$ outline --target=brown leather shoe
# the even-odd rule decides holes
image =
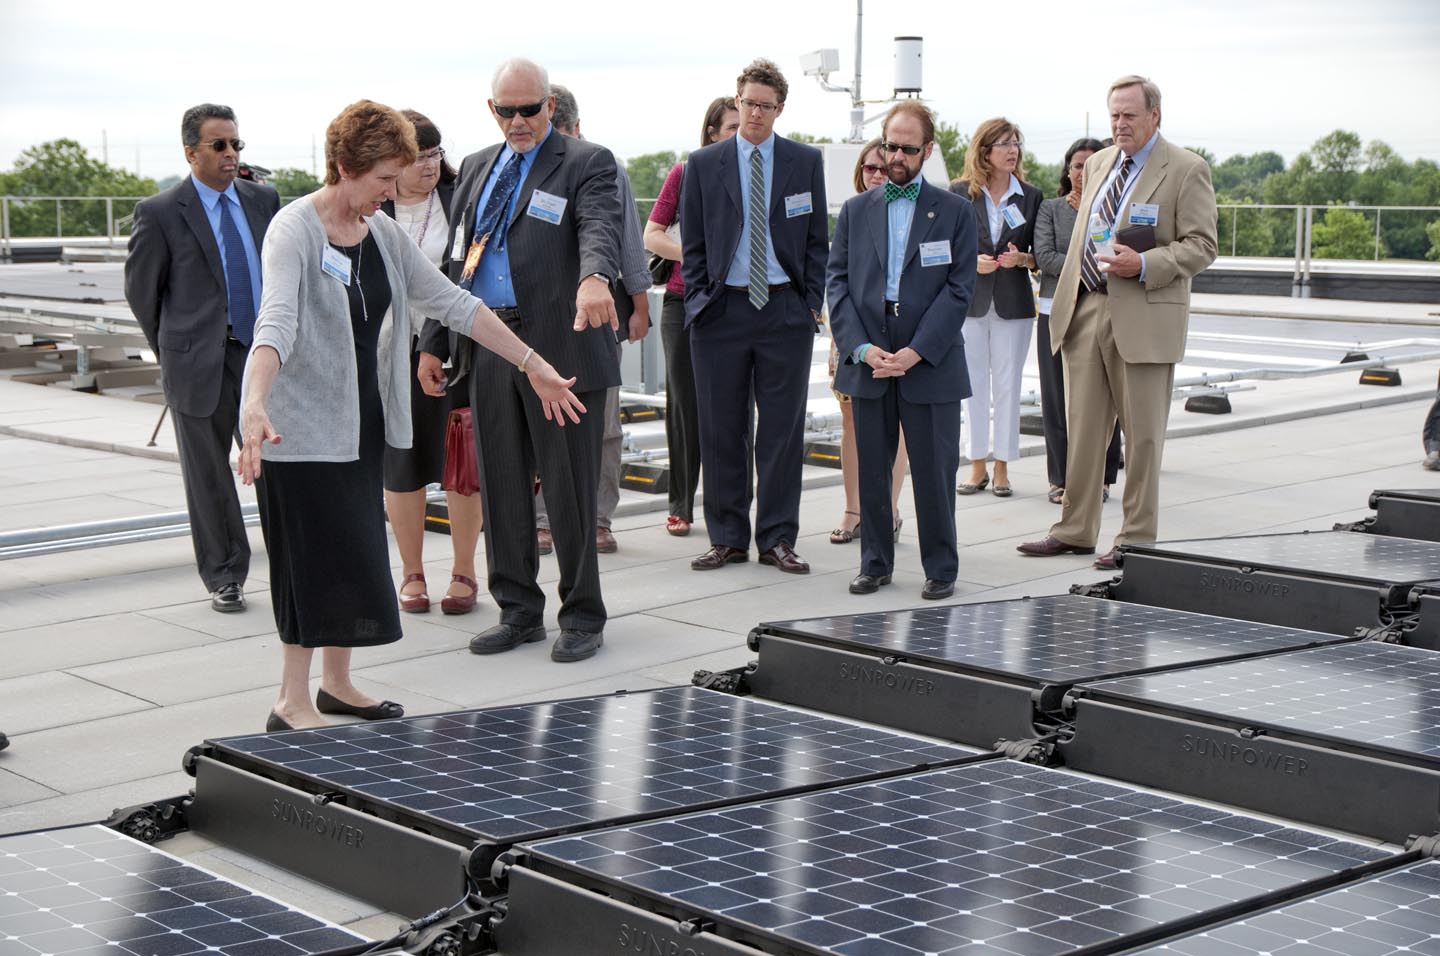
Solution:
[[[760,563],[777,567],[781,572],[796,574],[809,574],[810,566],[798,556],[789,543],[782,541],[773,547],[761,553],[759,559]]]
[[[1096,558],[1092,565],[1098,570],[1113,571],[1118,569],[1117,556],[1116,550],[1113,547],[1111,550]]]
[[[618,551],[618,544],[613,534],[609,528],[597,526],[596,531],[596,549],[598,553],[614,553]]]
[[[1069,544],[1048,534],[1046,537],[1038,541],[1026,542],[1018,546],[1016,550],[1028,556],[1049,557],[1067,554],[1074,554],[1087,555],[1095,553],[1095,547],[1085,547]]]
[[[553,538],[550,530],[546,529],[536,529],[536,536],[539,554],[544,555],[550,555],[553,551]]]
[[[742,563],[748,561],[748,551],[717,544],[703,554],[691,560],[691,569],[696,570],[713,570],[718,569],[729,563]]]

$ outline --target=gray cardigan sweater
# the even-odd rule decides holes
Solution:
[[[271,345],[282,362],[266,403],[266,411],[282,442],[261,447],[264,461],[350,461],[358,458],[360,429],[357,372],[348,299],[344,285],[320,269],[328,239],[311,196],[286,205],[270,222],[262,252],[263,292],[251,350]],[[430,317],[468,337],[480,300],[451,283],[422,253],[402,228],[386,215],[373,215],[367,221],[383,259],[391,292],[391,307],[384,318],[377,347],[378,386],[384,411],[386,443],[397,448],[411,447],[410,374],[411,313]],[[250,375],[247,367],[241,402],[250,387]]]
[[[1035,225],[1033,250],[1041,276],[1039,298],[1052,298],[1058,285],[1058,279],[1064,265],[1077,216],[1076,210],[1071,208],[1065,197],[1050,197],[1041,204]]]

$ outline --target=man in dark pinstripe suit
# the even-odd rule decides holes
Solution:
[[[451,275],[458,279],[468,267],[473,271],[473,290],[534,349],[575,382],[572,388],[589,411],[579,423],[560,428],[549,422],[521,372],[487,350],[473,349],[468,375],[482,479],[489,590],[500,609],[500,623],[472,639],[470,649],[477,654],[497,653],[545,639],[544,593],[536,581],[539,559],[535,533],[533,475],[541,475],[560,571],[559,637],[550,650],[553,661],[577,661],[593,656],[602,644],[607,615],[601,594],[594,528],[606,389],[621,384],[613,330],[617,324],[609,282],[617,274],[619,213],[615,159],[605,148],[563,136],[550,126],[555,103],[544,68],[519,59],[504,62],[494,74],[489,107],[506,139],[463,160],[452,207]],[[429,392],[444,391],[439,356],[423,355],[419,373]],[[504,203],[507,189],[510,197],[486,243],[478,243],[477,229],[492,201]],[[424,335],[427,346],[444,336]]]

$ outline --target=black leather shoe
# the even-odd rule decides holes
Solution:
[[[364,707],[349,704],[331,695],[322,688],[317,690],[316,701],[317,710],[324,714],[358,716],[365,720],[399,719],[405,715],[403,705],[388,700],[372,706]]]
[[[223,585],[212,594],[211,600],[212,610],[225,613],[244,611],[247,607],[242,587],[237,584],[231,583]]]
[[[0,750],[3,750],[7,748],[9,744],[8,738],[2,733],[0,733]]]
[[[773,547],[761,553],[759,559],[759,563],[776,567],[783,572],[795,574],[808,574],[810,570],[808,563],[801,559],[788,542],[781,541]]]
[[[1041,540],[1023,543],[1017,546],[1017,551],[1028,556],[1047,557],[1069,554],[1076,554],[1085,555],[1094,554],[1096,548],[1073,545],[1048,535]]]
[[[856,576],[849,584],[849,592],[853,594],[868,594],[875,593],[882,586],[890,584],[892,579],[890,575],[874,576],[862,573]]]
[[[729,563],[742,563],[748,561],[748,551],[718,544],[714,544],[708,551],[692,560],[690,565],[693,570],[713,570],[718,569]]]
[[[510,650],[522,644],[543,641],[547,635],[543,625],[528,627],[501,623],[482,632],[469,641],[470,652],[477,654],[494,654]]]
[[[927,579],[921,591],[921,597],[930,600],[937,600],[951,597],[954,592],[954,582],[944,582],[932,579]]]
[[[552,647],[551,660],[558,662],[573,662],[583,660],[594,656],[603,644],[603,632],[590,632],[571,629],[562,629],[560,635]]]
[[[266,725],[266,732],[271,732],[287,731],[295,729],[272,709],[267,718]]]

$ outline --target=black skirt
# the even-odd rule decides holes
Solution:
[[[356,647],[392,643],[402,636],[396,595],[391,579],[383,500],[384,420],[377,379],[377,344],[382,320],[391,296],[381,257],[370,235],[358,247],[335,247],[349,256],[360,281],[350,285],[350,309],[357,364],[360,420],[359,458],[349,462],[267,461],[262,465],[264,480],[258,484],[263,529],[269,560],[271,594],[280,641],[306,647]]]
[[[412,428],[412,446],[407,450],[386,445],[384,453],[384,489],[393,492],[411,492],[423,489],[429,484],[440,482],[443,474],[445,437],[450,411],[469,406],[468,382],[448,387],[445,396],[433,397],[425,393],[419,383],[417,373],[419,352],[411,348],[410,405]]]

